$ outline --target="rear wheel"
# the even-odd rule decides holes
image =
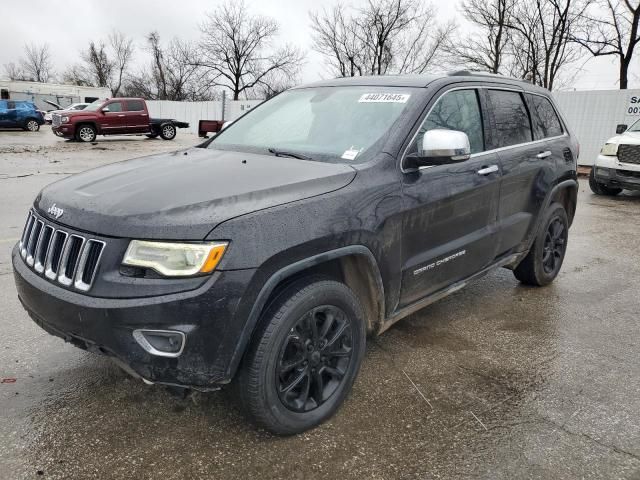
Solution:
[[[337,281],[314,278],[295,281],[279,294],[262,315],[259,329],[251,345],[235,382],[245,413],[259,425],[276,434],[288,435],[302,432],[317,425],[332,416],[342,403],[350,391],[360,366],[365,348],[365,328],[362,307],[353,292],[345,285]]]
[[[552,282],[558,274],[562,265],[566,251],[568,238],[568,221],[566,211],[560,203],[552,203],[546,212],[543,222],[543,227],[538,234],[528,254],[513,272],[515,276],[521,283],[537,286],[543,286]]]
[[[97,133],[95,128],[91,125],[80,125],[76,131],[76,139],[79,141],[88,143],[93,142],[96,140]]]
[[[622,188],[616,188],[608,187],[604,185],[597,182],[595,176],[595,167],[591,169],[589,177],[589,186],[593,193],[600,195],[615,196],[622,192]]]
[[[34,119],[28,119],[25,123],[25,127],[24,125],[25,130],[32,132],[36,132],[39,131],[40,127],[39,123]]]
[[[167,140],[172,140],[175,138],[176,134],[176,129],[174,125],[170,124],[166,124],[161,126],[160,135],[162,139]]]

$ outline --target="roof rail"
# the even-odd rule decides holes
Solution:
[[[464,69],[447,73],[448,76],[471,76],[478,77],[499,78],[512,80],[529,84],[532,83],[526,80],[493,73],[477,71],[473,71]]]

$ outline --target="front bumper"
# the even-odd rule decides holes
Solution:
[[[21,303],[35,322],[48,332],[81,348],[111,356],[127,370],[149,382],[189,387],[203,390],[214,389],[230,381],[232,373],[230,364],[246,321],[239,317],[238,308],[255,271],[244,270],[217,272],[199,288],[186,292],[152,297],[123,299],[98,298],[67,290],[46,280],[26,266],[15,247],[12,256],[16,286]],[[178,357],[172,358],[153,355],[144,350],[134,338],[132,333],[138,329],[167,330],[183,332],[185,337],[184,349]]]
[[[594,166],[594,177],[598,183],[611,188],[619,188],[631,190],[640,190],[640,165],[628,164],[619,163],[615,157],[605,157],[599,156],[597,161]]]
[[[52,129],[53,133],[59,136],[66,138],[72,138],[74,135],[74,128],[72,124],[62,124],[59,126],[52,126]]]

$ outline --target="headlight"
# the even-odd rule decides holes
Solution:
[[[69,117],[67,116],[62,116],[61,118],[61,122],[64,123],[68,123],[69,121]]]
[[[604,156],[617,156],[618,146],[620,145],[611,143],[606,143],[602,148],[600,153]]]
[[[124,265],[148,268],[153,270],[164,276],[191,276],[202,273],[210,273],[215,269],[222,257],[228,244],[227,242],[204,243],[178,243],[132,240],[128,247],[123,260]]]

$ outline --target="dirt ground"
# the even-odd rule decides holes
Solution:
[[[369,338],[366,358],[352,394],[333,420],[303,435],[281,439],[257,430],[246,422],[224,391],[179,399],[160,386],[148,386],[126,375],[104,358],[77,349],[39,329],[24,312],[16,296],[9,253],[20,234],[29,207],[40,188],[67,175],[102,164],[198,144],[197,137],[179,134],[175,142],[137,138],[100,139],[92,146],[57,140],[46,128],[38,134],[0,131],[0,479],[227,479],[270,478],[419,479],[464,478],[507,479],[640,479],[640,241],[640,195],[626,193],[615,198],[595,197],[582,179],[576,219],[570,234],[568,253],[560,277],[546,289],[521,287],[508,270],[500,270],[404,320],[378,338]]]

